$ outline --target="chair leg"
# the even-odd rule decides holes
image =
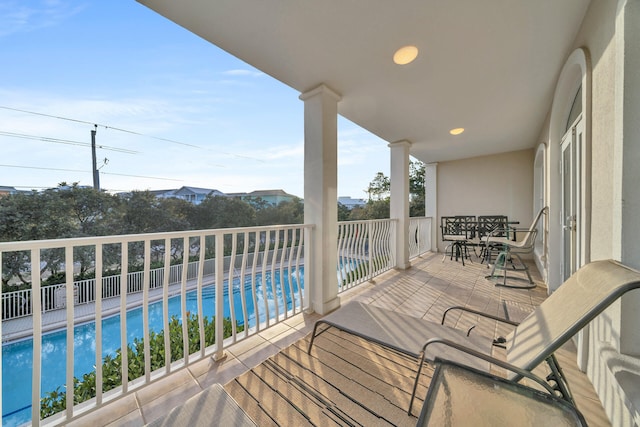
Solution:
[[[531,289],[536,287],[536,286],[529,272],[529,268],[523,261],[519,254],[506,250],[499,253],[490,275],[485,278],[491,279],[495,278],[495,272],[496,266],[503,271],[502,283],[496,283],[497,286],[520,289]],[[528,278],[516,277],[512,276],[508,277],[509,268],[507,266],[507,262],[511,262],[513,271],[524,271],[527,277]],[[524,281],[529,283],[523,285],[511,284],[507,283],[508,278],[509,280]],[[517,266],[513,261],[514,256],[521,265]],[[502,259],[502,264],[498,264],[500,259]]]
[[[446,247],[445,246],[442,262],[444,262],[445,261],[447,253],[447,249],[452,248],[453,243],[448,244]]]

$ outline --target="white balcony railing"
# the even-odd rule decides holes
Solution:
[[[396,221],[386,219],[378,220],[339,222],[338,227],[338,292],[342,292],[374,277],[394,267],[395,263],[395,249],[390,241]]]
[[[81,406],[98,407],[105,402],[210,355],[220,357],[227,346],[276,324],[300,312],[309,304],[307,284],[308,271],[304,269],[304,250],[311,237],[311,225],[278,226],[38,241],[0,243],[0,255],[26,250],[29,255],[27,276],[31,279],[32,289],[2,293],[2,317],[26,325],[21,336],[33,338],[33,370],[31,374],[31,418],[36,426],[40,419],[41,376],[44,332],[60,325],[51,320],[63,318],[66,326],[66,375],[62,389],[74,390],[74,324],[90,321],[95,323],[95,337],[93,354],[95,370],[95,396]],[[126,318],[128,311],[135,307],[150,307],[151,303],[160,306],[161,330],[169,331],[172,315],[180,320],[184,358],[172,360],[169,334],[164,334],[164,366],[152,369],[149,333],[153,328],[149,319],[151,308],[142,310],[142,329],[140,338],[143,342],[144,372],[141,377],[124,382],[111,391],[104,390],[102,368],[103,320],[119,315],[120,320]],[[397,221],[387,220],[341,222],[338,226],[338,293],[351,288],[395,266],[393,238]],[[40,262],[43,251],[61,247],[64,252],[66,283],[41,287]],[[408,240],[411,258],[430,249],[430,218],[413,218],[410,223]],[[201,346],[195,351],[189,351],[188,322],[181,321],[195,315],[199,343],[206,342],[207,317],[216,314],[214,324],[215,344]],[[75,258],[78,248],[91,252],[95,278],[73,282]],[[77,411],[71,392],[65,396],[66,409],[48,420],[59,422],[73,418]],[[128,322],[119,321],[120,348],[127,348]],[[121,352],[121,378],[129,378],[128,352]],[[171,265],[171,257],[177,253],[188,254],[177,264]],[[103,270],[119,268],[120,274],[102,277]],[[164,267],[151,269],[151,258],[162,261]],[[176,297],[180,300],[177,313],[169,308]],[[142,264],[142,271],[127,271],[132,264]],[[3,326],[3,341],[12,333]],[[114,246],[118,261],[106,256],[108,250],[113,258]],[[197,302],[188,308],[187,300]],[[120,286],[126,282],[125,292]]]
[[[12,252],[27,251],[29,257],[23,274],[30,277],[32,292],[11,293],[10,301],[22,300],[13,311],[30,317],[15,320],[27,325],[32,342],[31,403],[30,416],[33,425],[39,425],[40,415],[41,381],[43,365],[43,332],[54,319],[66,318],[66,376],[62,390],[74,390],[74,326],[88,315],[94,324],[95,396],[81,406],[101,406],[106,398],[120,395],[209,355],[221,357],[225,347],[282,321],[302,311],[307,303],[304,292],[304,248],[312,227],[308,225],[280,226],[54,240],[0,243],[0,255],[5,256]],[[160,306],[160,330],[169,331],[171,316],[175,315],[180,321],[183,339],[183,359],[172,361],[170,334],[164,334],[164,363],[152,370],[150,335],[151,330],[150,308],[141,310],[144,369],[142,376],[136,379],[129,376],[129,352],[121,351],[121,378],[128,379],[107,393],[103,386],[103,320],[116,315],[125,320],[131,307],[148,307],[154,302]],[[47,287],[46,293],[41,284],[41,253],[54,248],[63,249],[66,283]],[[85,255],[89,247],[96,274],[95,279],[73,282],[75,256],[81,247]],[[119,276],[102,277],[106,248],[112,251],[117,247],[117,267],[122,270]],[[74,392],[64,396],[65,411],[53,417],[61,422],[73,418],[78,406],[74,406]],[[181,321],[197,315],[195,325],[201,346],[194,352],[189,350],[189,322]],[[132,345],[127,332],[129,323],[119,321],[120,349]],[[175,249],[198,259],[192,263],[186,255],[180,265],[170,266],[171,256]],[[128,272],[129,260],[143,263],[141,272]],[[164,268],[151,269],[151,257],[164,259]],[[170,300],[179,299],[178,313],[170,313]],[[187,309],[187,299],[198,301],[191,308]],[[3,323],[3,340],[9,326]],[[204,327],[213,322],[213,333]],[[122,291],[121,283],[127,283],[126,291]],[[210,343],[209,335],[215,336],[214,343]],[[26,379],[29,373],[23,372],[21,377]],[[216,316],[213,320],[207,311]]]
[[[409,235],[408,237],[409,253],[411,259],[431,250],[431,225],[432,217],[411,217],[409,224]]]

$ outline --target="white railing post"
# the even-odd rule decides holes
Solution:
[[[102,391],[103,387],[102,368],[102,317],[103,279],[102,275],[103,267],[102,263],[103,255],[103,247],[101,243],[97,243],[95,247],[95,294],[95,335],[96,339],[95,343],[96,355],[95,354],[96,362],[96,405],[100,406],[102,403]]]
[[[150,351],[149,328],[149,314],[148,310],[149,300],[149,290],[151,283],[150,265],[151,249],[151,241],[149,236],[144,239],[144,248],[143,252],[144,266],[142,282],[143,299],[142,308],[143,331],[145,375],[145,381],[149,383],[151,376],[151,360]]]
[[[121,373],[123,394],[128,392],[128,362],[127,339],[127,329],[126,314],[126,301],[128,290],[128,281],[129,277],[128,270],[128,242],[121,242],[121,265],[120,288],[120,326],[121,348]]]
[[[373,241],[372,237],[374,232],[373,227],[374,229],[374,222],[367,222],[367,231],[368,247],[367,245],[368,251],[368,271],[367,280],[371,281],[373,279],[374,275],[373,252]]]
[[[73,415],[74,401],[74,328],[74,304],[75,300],[74,295],[75,290],[73,272],[74,274],[73,250],[73,246],[69,245],[65,247],[65,259],[66,315],[67,320],[66,335],[66,340],[67,344],[66,355],[66,409],[67,419],[71,419]]]
[[[214,354],[214,360],[221,360],[224,356],[224,349],[223,345],[224,335],[224,302],[223,298],[224,280],[224,232],[219,232],[215,234],[215,260],[216,264],[215,273],[215,332],[216,350]]]
[[[32,293],[32,317],[33,339],[32,372],[32,395],[31,399],[32,425],[36,426],[40,425],[40,405],[41,383],[41,366],[42,344],[42,319],[40,269],[40,248],[31,249],[31,257],[30,261],[31,265]]]
[[[170,266],[171,256],[170,252],[171,248],[171,238],[165,238],[164,268],[163,287],[162,293],[164,333],[163,335],[164,339],[165,355],[165,373],[171,373],[171,357],[170,336],[169,301],[169,292],[170,274],[171,264]]]

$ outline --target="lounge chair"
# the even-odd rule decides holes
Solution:
[[[516,427],[548,426],[561,427],[586,427],[587,424],[583,416],[575,406],[556,396],[554,390],[548,388],[548,383],[531,373],[523,372],[530,380],[540,385],[543,389],[535,389],[486,372],[477,370],[437,357],[434,363],[435,368],[423,406],[416,427],[433,426]]]
[[[584,266],[572,276],[520,323],[459,306],[449,308],[443,315],[441,325],[387,310],[358,303],[350,303],[317,321],[314,328],[308,350],[310,354],[315,337],[330,327],[334,327],[380,344],[417,358],[418,367],[408,411],[410,415],[422,367],[425,361],[433,362],[435,355],[446,354],[447,358],[472,367],[478,367],[478,362],[490,363],[504,367],[512,372],[507,378],[518,382],[524,375],[517,370],[529,372],[545,360],[552,371],[547,380],[558,394],[570,403],[574,403],[568,384],[553,353],[618,298],[629,290],[640,288],[640,273],[612,260],[593,262]],[[461,310],[514,326],[514,330],[507,336],[494,339],[471,335],[466,338],[465,333],[443,325],[447,314],[456,310]],[[507,352],[507,362],[493,358],[491,354],[491,345],[503,345]],[[319,328],[324,323],[328,328]],[[443,347],[448,347],[443,354]]]

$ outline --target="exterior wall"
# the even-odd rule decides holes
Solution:
[[[521,221],[519,226],[528,227],[533,219],[533,176],[534,150],[530,149],[488,156],[438,163],[437,196],[438,251],[443,251],[445,246],[441,239],[440,217],[456,215],[481,215],[504,214],[511,220]]]
[[[637,205],[637,164],[631,160],[638,157],[638,138],[640,131],[637,119],[640,107],[640,85],[633,63],[640,61],[638,30],[629,28],[640,21],[640,0],[602,0],[592,1],[574,44],[574,49],[583,48],[587,53],[591,68],[591,102],[582,110],[591,118],[591,161],[586,170],[590,178],[590,220],[589,261],[612,258],[635,268],[640,267],[640,253],[637,240],[627,238],[635,235],[640,209]],[[578,342],[578,353],[583,355],[579,362],[586,370],[604,406],[613,426],[640,425],[640,363],[637,327],[640,322],[639,291],[634,291],[613,305],[591,324]],[[548,141],[551,153],[558,151],[553,135],[558,133],[547,124],[541,135],[551,135]],[[558,191],[558,182],[551,182],[548,196],[553,204]],[[554,171],[557,159],[551,154],[549,168]],[[626,218],[635,216],[635,224]],[[551,237],[551,246],[558,243]],[[551,255],[549,263],[555,262]]]

